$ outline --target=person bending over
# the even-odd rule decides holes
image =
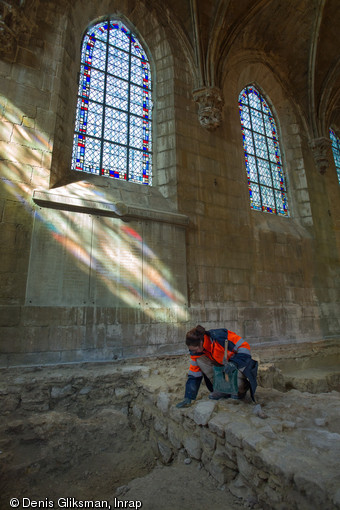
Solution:
[[[257,363],[251,356],[250,346],[243,338],[233,332],[223,328],[207,330],[199,324],[186,334],[186,345],[188,346],[191,359],[191,363],[185,388],[185,395],[184,400],[178,403],[176,407],[187,407],[197,397],[198,391],[203,378],[210,393],[209,398],[213,399],[228,398],[243,399],[248,389],[250,389],[252,399],[255,403],[254,394],[256,389]],[[233,394],[214,391],[214,367],[224,367],[226,382],[231,376],[237,369],[237,391]]]

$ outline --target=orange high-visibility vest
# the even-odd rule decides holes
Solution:
[[[198,355],[191,355],[191,362],[189,370],[189,375],[196,377],[202,377],[202,373],[198,365],[197,360],[201,355],[203,355],[223,366],[225,360],[228,361],[234,357],[237,353],[247,354],[251,355],[250,346],[242,337],[231,331],[224,329],[219,329],[217,330],[211,330],[211,337],[208,332],[204,335],[203,354]]]

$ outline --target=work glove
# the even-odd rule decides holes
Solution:
[[[178,403],[176,406],[178,408],[188,407],[191,403],[193,401],[189,398],[184,398],[184,400]]]

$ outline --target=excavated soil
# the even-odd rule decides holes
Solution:
[[[127,507],[134,508],[141,504],[143,509],[192,509],[192,496],[194,492],[199,500],[196,509],[206,509],[211,503],[216,508],[239,508],[239,500],[218,484],[202,467],[201,463],[188,458],[183,450],[169,466],[162,464],[159,459],[159,452],[150,438],[149,431],[137,420],[131,418],[130,399],[138,395],[128,374],[120,388],[117,384],[111,387],[111,373],[118,365],[100,364],[92,366],[64,366],[45,368],[10,369],[1,371],[1,393],[3,405],[3,413],[0,430],[0,509],[11,509],[10,501],[16,497],[20,503],[19,508],[78,508],[87,505],[109,504],[112,508],[126,503]],[[159,388],[159,362],[149,361],[142,368],[142,378],[149,382],[156,392]],[[123,362],[126,372],[130,374],[130,367]],[[175,367],[172,359],[170,372],[174,373]]]
[[[11,498],[18,498],[20,508],[79,508],[91,501],[94,508],[106,504],[115,507],[143,508],[148,510],[195,509],[235,510],[241,507],[290,509],[284,506],[267,506],[251,495],[239,499],[237,483],[231,493],[227,484],[207,472],[202,461],[195,459],[188,449],[180,446],[176,454],[168,457],[160,449],[158,438],[162,433],[162,420],[148,419],[146,408],[156,406],[155,395],[164,394],[168,399],[170,416],[195,414],[195,408],[174,413],[175,405],[182,398],[188,360],[185,356],[124,362],[46,367],[4,369],[0,371],[0,394],[2,402],[0,432],[0,509],[9,509]],[[333,358],[333,363],[325,363],[326,357],[308,362],[302,353],[291,364],[283,355],[276,365],[265,358],[261,364],[257,397],[263,413],[262,420],[253,414],[254,405],[248,397],[245,402],[218,401],[213,413],[243,419],[241,425],[249,423],[275,446],[287,444],[287,452],[294,457],[294,448],[307,438],[321,465],[324,453],[332,454],[330,446],[340,435],[339,417],[340,405],[338,359]],[[330,467],[330,480],[339,467],[335,448]],[[202,386],[197,403],[209,402],[207,389]],[[340,508],[340,489],[327,508]],[[189,428],[188,421],[184,421],[184,427]],[[278,458],[278,469],[283,468]],[[314,509],[322,508],[316,502]],[[190,421],[192,431],[196,425]],[[142,418],[144,401],[146,406]]]

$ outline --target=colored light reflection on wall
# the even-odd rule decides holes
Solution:
[[[33,188],[49,189],[49,173],[43,166],[43,160],[50,160],[52,147],[42,133],[23,125],[24,113],[8,104],[8,116],[5,109],[4,122],[11,136],[1,157],[1,179],[4,190],[2,194],[8,201],[16,202],[34,218],[33,236],[26,302],[40,306],[71,306],[88,305],[141,307],[147,315],[161,317],[161,309],[171,308],[176,310],[178,318],[185,318],[185,291],[179,291],[178,275],[174,274],[174,265],[168,254],[171,249],[171,242],[166,246],[161,245],[143,222],[134,222],[127,224],[117,219],[35,206],[32,201]],[[67,191],[81,201],[83,194],[84,183],[80,182]],[[92,200],[97,201],[100,191],[92,190]],[[32,228],[32,221],[26,218],[28,229]]]

